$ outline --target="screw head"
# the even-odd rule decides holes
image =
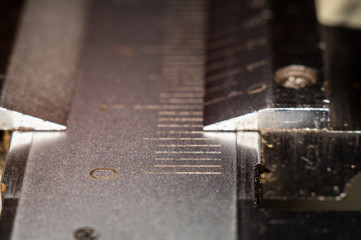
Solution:
[[[100,238],[100,234],[93,228],[91,227],[84,227],[77,229],[74,233],[74,239],[77,240],[98,240]]]
[[[317,71],[312,68],[301,65],[291,65],[284,67],[277,70],[274,77],[275,82],[279,84],[284,87],[288,88],[299,89],[311,86],[317,82]]]

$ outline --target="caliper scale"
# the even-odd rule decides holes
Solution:
[[[4,208],[10,200],[19,199],[12,227],[2,231],[11,231],[11,239],[69,239],[77,229],[88,226],[100,233],[102,239],[190,239],[234,239],[236,235],[236,185],[235,181],[236,139],[235,133],[203,133],[203,84],[206,11],[206,4],[202,1],[89,1],[85,6],[77,10],[86,14],[82,48],[76,65],[77,72],[71,77],[77,84],[68,120],[67,130],[63,132],[14,133],[9,158],[26,147],[28,154],[24,175],[21,188],[15,196],[7,192]],[[15,143],[29,139],[20,149]],[[28,7],[35,3],[30,0]]]
[[[283,211],[270,209],[266,201],[313,200],[340,200],[346,196],[346,186],[358,173],[360,152],[358,148],[359,132],[330,131],[329,103],[321,53],[322,48],[311,1],[303,5],[296,1],[283,2],[286,10],[280,12],[277,1],[159,0],[62,0],[28,0],[25,5],[6,80],[2,88],[0,113],[4,130],[14,130],[2,180],[6,187],[0,224],[0,235],[3,240],[44,239],[267,239],[310,237],[305,233],[299,234],[303,227],[313,228],[311,237],[331,235],[338,229],[357,232],[360,214],[356,212]],[[339,225],[346,216],[354,222],[346,227]],[[294,27],[299,23],[305,34],[298,34]],[[12,91],[19,86],[25,97]],[[335,147],[347,143],[346,152]],[[301,41],[309,51],[305,51],[297,44]],[[326,180],[333,185],[323,189]],[[289,25],[282,25],[284,19],[289,19]],[[288,41],[280,37],[289,34]],[[308,28],[301,19],[307,19]]]

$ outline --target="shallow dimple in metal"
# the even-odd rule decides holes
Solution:
[[[70,239],[75,230],[84,226],[93,226],[104,239],[236,239],[236,186],[235,182],[236,140],[235,133],[206,133],[202,131],[203,59],[206,6],[204,1],[184,0],[167,1],[90,1],[86,35],[77,77],[79,82],[72,107],[68,131],[61,133],[35,133],[29,156],[21,198],[11,239]]]

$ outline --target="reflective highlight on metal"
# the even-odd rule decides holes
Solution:
[[[20,24],[5,80],[1,93],[0,107],[0,129],[5,130],[66,130],[68,113],[75,84],[76,72],[83,34],[86,6],[87,0],[74,1],[70,0],[59,1],[55,0],[28,0]]]
[[[65,130],[66,126],[43,120],[39,118],[34,117],[14,111],[4,108],[0,107],[0,129],[3,130],[18,130],[22,131],[33,130]]]
[[[255,187],[255,166],[261,163],[260,138],[260,134],[257,132],[237,132],[237,175],[238,187],[237,192],[238,200],[245,200],[254,201],[256,196]]]
[[[232,131],[237,130],[280,129],[310,128],[313,129],[328,129],[329,115],[328,109],[320,108],[321,109],[305,108],[271,108],[269,109],[263,109],[259,111],[213,124],[204,127],[204,130],[209,131]]]

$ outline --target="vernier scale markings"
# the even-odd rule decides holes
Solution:
[[[144,140],[153,141],[158,141],[156,140],[163,141],[173,141],[171,140],[178,141],[211,141],[214,139],[206,138],[183,138],[179,137],[181,138],[164,137],[156,137],[154,138],[143,138]]]
[[[160,118],[157,120],[161,122],[168,121],[183,122],[202,122],[203,120],[203,118]]]
[[[155,151],[156,154],[221,154],[221,152],[219,151]]]
[[[154,165],[154,167],[165,168],[177,167],[182,168],[221,168],[221,165]]]
[[[160,93],[160,97],[163,98],[170,98],[174,97],[179,98],[203,98],[204,96],[204,94],[200,93],[182,93],[184,92],[179,93],[175,92],[177,93]]]
[[[221,161],[221,159],[217,158],[155,158],[155,161]]]
[[[157,134],[167,134],[165,135],[172,134],[198,134],[196,135],[204,134],[204,131],[157,131]]]
[[[218,172],[130,172],[130,174],[157,174],[174,175],[219,175],[222,173]]]
[[[203,107],[204,106],[192,105],[135,105],[134,108],[137,109],[147,109],[151,110],[156,109],[202,109]]]
[[[231,240],[237,238],[236,223],[236,137],[234,133],[207,133],[202,131],[203,104],[200,100],[204,95],[203,78],[205,57],[206,3],[202,0],[137,1],[89,0],[89,7],[85,8],[85,36],[81,43],[81,53],[75,77],[78,81],[69,117],[69,129],[58,134],[39,132],[34,133],[25,173],[23,189],[17,210],[11,240],[34,239],[70,239],[75,229],[89,224],[101,232],[101,239],[171,239],[175,238],[204,240],[215,239]],[[61,1],[35,0],[41,6],[50,4],[56,10]],[[76,6],[79,1],[66,0]],[[120,45],[116,50],[107,48]]]
[[[174,144],[164,145],[166,144],[161,144],[156,146],[161,147],[221,147],[221,145],[209,145],[193,144],[187,144],[189,145],[185,144],[187,145]]]
[[[169,111],[159,111],[158,114],[161,115],[178,115],[183,116],[198,115],[196,116],[201,115],[202,117],[203,113],[204,112],[195,112],[197,111],[191,112],[187,112],[181,111],[183,112]]]
[[[198,124],[199,125],[195,124],[158,124],[158,127],[161,128],[202,128],[203,126],[204,125]]]
[[[139,109],[145,109],[158,110],[158,116],[174,116],[172,117],[159,117],[157,127],[162,129],[165,128],[182,128],[182,130],[174,131],[157,131],[158,136],[146,137],[143,140],[150,141],[165,141],[171,143],[157,145],[157,147],[165,148],[168,150],[155,151],[155,154],[165,154],[169,156],[176,155],[186,155],[193,154],[201,156],[205,154],[209,155],[220,154],[221,144],[177,144],[178,141],[214,141],[210,138],[203,137],[204,131],[193,131],[194,128],[202,129],[203,124],[168,124],[171,122],[203,122],[203,117],[189,117],[192,116],[203,116],[203,111],[194,111],[203,109],[203,98],[204,94],[203,81],[203,57],[198,57],[200,52],[204,52],[204,45],[200,44],[203,33],[197,29],[191,30],[187,30],[177,27],[178,21],[173,21],[170,14],[166,26],[170,28],[168,33],[165,37],[165,41],[162,52],[163,53],[162,74],[160,78],[160,83],[162,91],[159,95],[159,103],[165,105],[139,105],[134,108]],[[182,158],[173,158],[155,158],[156,161],[204,161],[220,161],[220,158],[206,158],[202,157]],[[176,168],[187,167],[200,168],[221,167],[221,165],[157,165],[152,166],[158,168],[165,168],[163,167]],[[195,12],[191,12],[181,16],[189,21],[191,16],[195,16]],[[193,137],[182,137],[183,134],[196,135]],[[203,151],[197,150],[190,150],[197,148],[208,148]],[[178,16],[183,13],[175,8]],[[156,173],[152,171],[143,174],[151,174]],[[167,136],[179,135],[179,137],[167,137]],[[216,174],[213,172],[204,174]],[[185,8],[184,13],[188,12]],[[193,111],[184,111],[185,109]]]

